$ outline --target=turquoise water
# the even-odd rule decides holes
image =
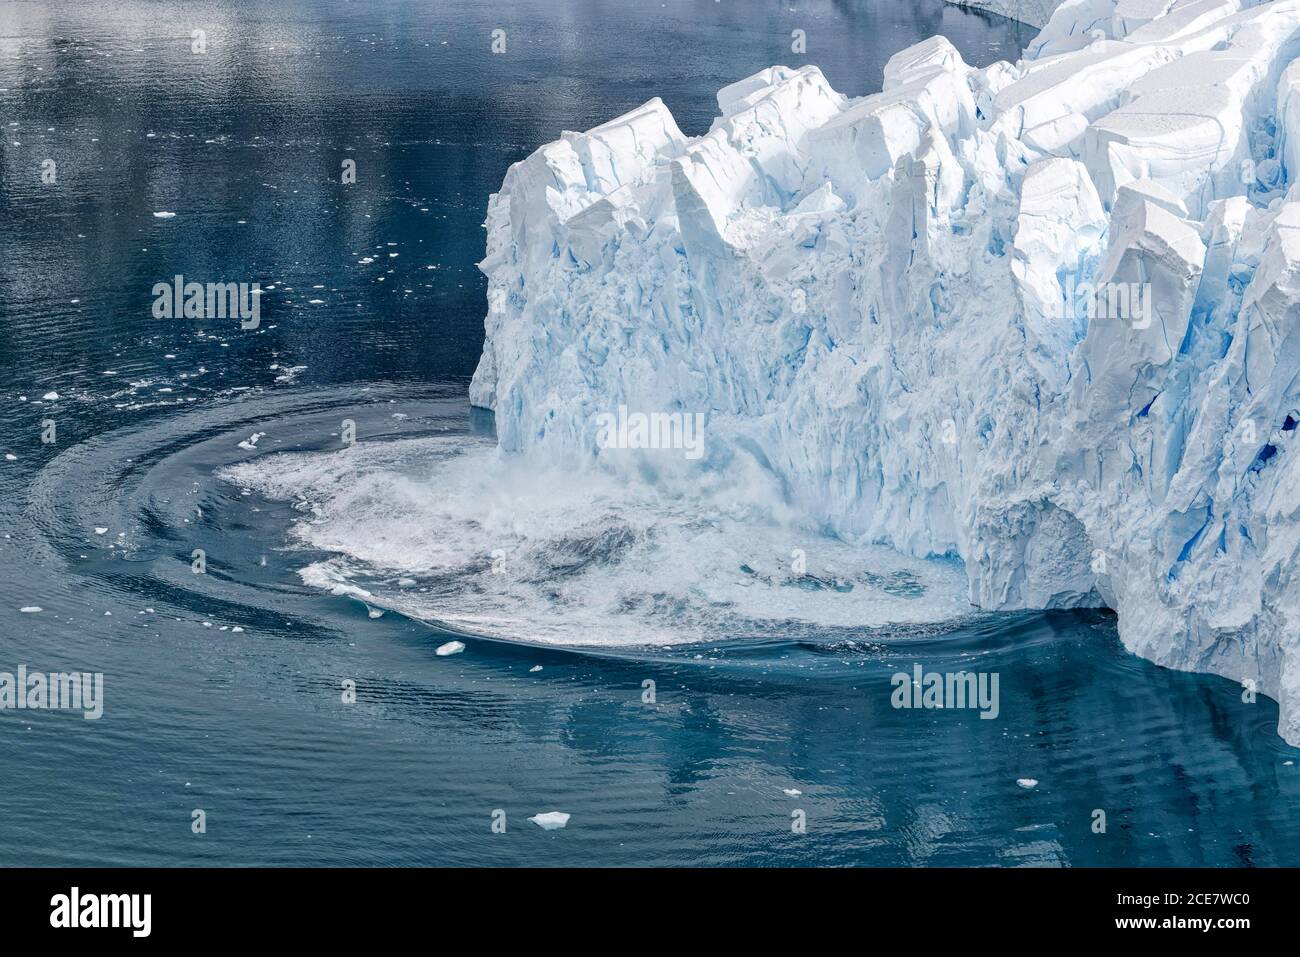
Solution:
[[[481,345],[483,210],[508,165],[564,129],[584,129],[661,94],[688,133],[707,129],[716,88],[776,62],[816,62],[844,93],[870,93],[895,50],[942,31],[976,64],[1014,55],[1032,31],[937,3],[576,3],[210,2],[18,3],[0,9],[0,442],[0,643],[0,667],[103,672],[105,715],[0,711],[0,864],[445,864],[1280,865],[1300,861],[1298,754],[1275,737],[1276,705],[1244,702],[1231,681],[1164,671],[1124,653],[1107,613],[976,615],[960,601],[959,570],[855,550],[813,588],[781,577],[766,525],[667,514],[633,497],[579,511],[512,495],[482,422],[473,425],[463,396]],[[151,317],[152,286],[178,273],[201,280],[258,281],[266,288],[261,329]],[[999,675],[998,713],[893,708],[893,674],[923,670]],[[499,512],[533,558],[495,593],[489,560],[457,564]],[[526,819],[546,810],[572,814],[564,830],[544,831]],[[808,57],[788,53],[793,28],[808,31]],[[343,419],[355,421],[359,446],[340,449]],[[312,570],[370,594],[320,588]],[[357,184],[337,182],[342,158],[357,160]],[[190,53],[190,30],[202,28],[209,52]],[[488,52],[496,28],[507,30],[507,54]],[[467,649],[445,658],[434,650],[456,637]],[[57,161],[56,184],[38,176],[46,158]],[[45,421],[57,422],[57,441],[39,441]],[[191,831],[194,810],[206,812],[206,834]],[[688,581],[701,566],[712,576],[706,589]]]

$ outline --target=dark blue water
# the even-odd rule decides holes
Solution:
[[[559,648],[466,637],[463,655],[436,657],[446,631],[304,585],[299,570],[331,554],[294,537],[322,502],[223,481],[225,467],[289,452],[338,457],[340,421],[354,419],[365,451],[473,439],[463,392],[481,346],[483,213],[507,166],[564,129],[585,129],[660,94],[689,134],[707,129],[716,88],[774,63],[816,62],[843,93],[870,93],[892,52],[941,31],[975,64],[1014,56],[1032,31],[938,3],[536,2],[86,2],[13,2],[0,8],[0,429],[0,601],[0,668],[102,670],[107,703],[98,722],[65,712],[0,712],[0,864],[649,864],[1274,865],[1300,862],[1300,771],[1278,737],[1273,703],[1244,704],[1230,681],[1163,671],[1125,654],[1105,613],[966,617],[932,626],[769,629],[696,645]],[[263,284],[263,326],[151,318],[152,286],[175,275]],[[998,672],[1000,715],[891,708],[891,675],[920,662],[927,670]],[[374,477],[332,457],[324,480],[345,489]],[[543,832],[526,818],[553,809],[573,814],[565,830]],[[435,503],[451,491],[410,472],[411,496]],[[429,579],[417,585],[426,599],[466,600]],[[788,52],[793,28],[808,32],[808,56]],[[208,53],[192,54],[190,30],[205,29]],[[357,184],[338,182],[345,158],[357,161]],[[191,573],[193,548],[207,552],[207,574]],[[506,29],[507,53],[489,52],[495,28]],[[207,834],[191,833],[193,809],[207,812]],[[41,182],[43,160],[56,161],[57,183]],[[45,420],[57,422],[57,441],[40,443]],[[254,452],[237,447],[254,432],[267,433]],[[342,702],[342,681],[356,681],[357,701]],[[495,810],[506,812],[505,834],[490,830]],[[1107,812],[1106,833],[1092,832],[1096,809]],[[791,832],[793,811],[805,814],[806,834]]]

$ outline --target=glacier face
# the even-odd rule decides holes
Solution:
[[[899,52],[886,67],[882,93],[855,100],[838,95],[815,67],[769,69],[721,90],[714,127],[700,138],[684,137],[660,100],[583,134],[568,133],[512,167],[488,208],[486,340],[470,401],[495,411],[501,449],[579,470],[636,471],[670,485],[701,471],[760,466],[811,524],[849,542],[885,544],[912,556],[953,555],[964,561],[972,602],[985,610],[1105,605],[1116,610],[1125,647],[1158,663],[1243,680],[1280,701],[1282,736],[1300,744],[1300,331],[1300,59],[1300,0],[1066,0],[1017,63],[972,70],[941,36]],[[618,408],[706,414],[707,452],[699,461],[602,447],[595,422]]]

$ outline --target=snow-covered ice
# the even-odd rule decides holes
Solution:
[[[661,489],[688,488],[708,475],[755,468],[773,477],[791,508],[850,545],[885,544],[911,557],[955,556],[964,563],[971,602],[987,610],[1109,605],[1128,649],[1169,667],[1217,673],[1279,699],[1281,734],[1300,744],[1300,373],[1300,0],[1071,0],[1058,6],[1018,63],[971,69],[941,36],[903,50],[887,64],[882,93],[854,100],[834,91],[816,67],[773,67],[722,89],[713,129],[689,139],[659,99],[586,133],[567,133],[512,167],[487,210],[487,343],[470,391],[473,403],[493,409],[502,451],[568,469],[653,478]],[[599,441],[598,418],[622,407],[647,413],[704,413],[707,454],[696,462],[670,450],[615,448]]]
[[[435,651],[436,656],[448,656],[460,653],[465,650],[465,644],[459,641],[453,640],[439,646]]]

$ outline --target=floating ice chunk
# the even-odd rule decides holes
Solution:
[[[331,585],[329,590],[332,595],[341,597],[345,596],[354,598],[360,600],[365,604],[365,599],[369,599],[373,597],[371,593],[367,590],[358,586],[345,582],[336,582]]]
[[[44,610],[41,606],[32,605],[28,606],[24,606],[19,609],[20,613],[28,614],[39,613]]]
[[[264,437],[265,433],[259,432],[254,432],[247,440],[241,440],[238,444],[239,448],[250,451],[255,450],[258,442]]]
[[[802,792],[800,790],[792,788],[787,788],[782,790],[784,794],[789,797],[794,797],[801,796]]]
[[[177,214],[171,211],[156,211],[152,213],[154,218],[163,219],[167,219],[174,218]]]
[[[555,811],[537,814],[527,819],[545,830],[550,830],[564,828],[567,824],[571,816],[569,813]]]
[[[57,391],[50,391],[43,395],[42,398],[48,401],[54,401],[59,399],[61,397]]]
[[[543,666],[539,665],[534,665],[529,669],[530,673],[539,672],[543,670]]]
[[[456,640],[452,640],[440,646],[435,650],[435,654],[439,656],[448,656],[460,653],[465,650],[465,644]]]
[[[1016,782],[1019,787],[1026,789],[1030,789],[1034,788],[1039,784],[1038,780],[1030,778],[1019,778]]]

